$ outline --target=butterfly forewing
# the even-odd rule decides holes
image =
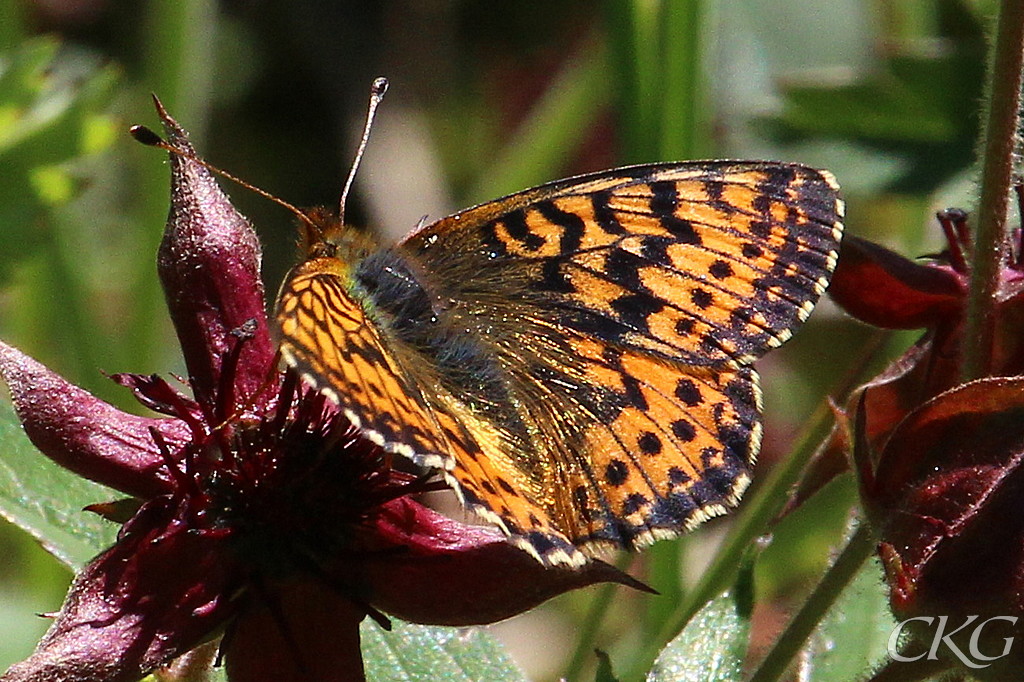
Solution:
[[[533,296],[545,307],[558,310],[562,326],[618,344],[696,364],[745,363],[784,341],[807,315],[826,286],[836,258],[842,208],[832,176],[797,165],[756,163],[701,162],[697,163],[633,167],[554,183],[450,216],[412,236],[404,246],[444,276],[444,270],[456,270],[464,278],[464,262],[450,259],[450,248],[469,255],[474,247],[494,268],[509,263],[531,262],[520,296]],[[499,213],[495,204],[504,204],[508,210]]]
[[[283,355],[316,386],[326,391],[376,440],[429,466],[439,466],[467,506],[503,528],[516,543],[546,563],[582,563],[597,546],[632,547],[678,533],[735,504],[747,483],[760,438],[760,398],[752,360],[785,340],[806,317],[826,286],[839,249],[842,207],[831,175],[800,166],[768,163],[700,162],[625,168],[556,182],[462,211],[420,230],[395,248],[383,250],[344,270],[312,259],[298,268],[283,288],[279,304]]]

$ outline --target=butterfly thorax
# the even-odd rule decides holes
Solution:
[[[470,400],[472,408],[484,412],[492,411],[495,406],[508,404],[506,381],[494,350],[474,331],[479,322],[467,306],[453,299],[448,285],[428,275],[414,257],[397,249],[382,249],[370,253],[354,266],[352,274],[354,294],[361,299],[369,315],[376,318],[394,339],[396,348],[410,351],[399,354],[413,373],[430,383],[440,383],[443,389]],[[430,371],[416,371],[429,366]]]
[[[341,286],[333,295],[349,298],[386,338],[403,370],[430,393],[437,391],[458,396],[470,404],[466,406],[499,421],[509,422],[507,380],[492,348],[482,341],[475,329],[479,322],[471,310],[457,302],[459,282],[446,282],[430,274],[411,252],[395,247],[381,247],[371,232],[341,223],[336,213],[322,207],[307,211],[301,238],[307,257],[292,272],[287,281],[317,277],[328,287]],[[492,414],[502,405],[506,406],[502,414]],[[519,425],[507,425],[514,430]]]

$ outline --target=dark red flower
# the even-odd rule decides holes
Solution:
[[[930,262],[915,262],[863,240],[847,238],[829,293],[851,314],[874,325],[902,329],[926,327],[925,335],[897,361],[860,390],[847,411],[856,415],[850,439],[865,512],[879,540],[878,550],[889,585],[891,607],[899,620],[914,619],[905,646],[916,653],[931,644],[936,629],[916,627],[942,617],[952,624],[999,622],[999,627],[966,628],[938,653],[951,666],[966,666],[989,679],[1016,679],[1024,661],[1018,652],[984,661],[980,673],[964,652],[988,655],[1004,650],[1006,635],[1019,636],[1024,619],[1024,527],[1019,510],[1024,504],[1024,382],[1019,375],[1024,371],[1024,305],[1020,234],[1013,235],[1006,245],[993,321],[996,342],[990,351],[992,377],[961,384],[963,356],[975,340],[964,337],[971,242],[966,213],[949,210],[938,215],[948,239],[948,249]]]
[[[358,624],[367,614],[386,625],[384,611],[418,623],[464,625],[493,622],[520,613],[561,592],[602,581],[641,586],[606,563],[594,562],[579,570],[546,568],[508,543],[496,529],[459,524],[417,503],[408,495],[438,487],[427,479],[392,469],[390,456],[361,436],[324,397],[305,388],[294,375],[280,372],[264,309],[259,243],[247,220],[237,213],[203,166],[187,156],[172,154],[172,206],[157,265],[188,370],[191,398],[160,377],[126,374],[113,376],[161,417],[141,417],[124,413],[75,386],[12,347],[0,343],[0,370],[28,436],[47,457],[83,476],[118,489],[132,498],[126,503],[93,505],[93,510],[124,523],[116,542],[78,574],[59,613],[33,655],[0,677],[5,682],[32,680],[99,681],[135,680],[223,633],[221,652],[232,680],[362,679]],[[161,110],[170,143],[189,154],[193,153],[183,130]]]
[[[965,212],[953,208],[937,215],[947,239],[947,248],[941,254],[923,261],[913,261],[878,245],[852,236],[844,240],[838,265],[829,292],[833,299],[853,316],[872,325],[892,329],[926,329],[916,344],[860,390],[856,399],[863,401],[865,414],[863,427],[868,443],[878,453],[891,432],[908,414],[929,400],[960,384],[963,354],[975,341],[964,337],[969,279],[968,265],[972,243]],[[1014,376],[1024,373],[1024,263],[1020,232],[1007,239],[994,316],[995,346],[990,351],[992,376]]]

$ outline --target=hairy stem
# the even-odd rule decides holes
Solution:
[[[1024,0],[1001,0],[990,77],[989,105],[985,132],[982,163],[982,183],[972,264],[972,277],[965,335],[971,342],[964,345],[962,380],[967,381],[990,374],[994,335],[994,307],[1004,249],[1005,226],[1019,119],[1022,62],[1024,58]]]

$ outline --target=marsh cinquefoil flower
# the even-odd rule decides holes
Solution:
[[[123,374],[114,377],[161,417],[140,417],[120,411],[79,388],[12,347],[0,343],[0,368],[28,436],[47,457],[74,472],[127,494],[131,512],[116,542],[78,573],[62,607],[34,654],[2,676],[3,682],[58,679],[71,682],[134,680],[223,634],[220,650],[232,680],[357,680],[363,677],[357,626],[367,614],[386,625],[385,612],[418,623],[464,625],[493,622],[521,612],[563,591],[603,581],[640,585],[612,567],[595,561],[580,569],[548,569],[506,542],[498,530],[457,523],[419,504],[408,495],[437,487],[431,480],[393,470],[389,455],[362,437],[327,400],[305,388],[295,376],[279,370],[264,305],[259,244],[248,222],[233,208],[205,168],[188,157],[172,154],[172,207],[158,258],[158,269],[185,360],[192,398],[158,376]],[[184,131],[161,110],[170,143],[192,153]]]

